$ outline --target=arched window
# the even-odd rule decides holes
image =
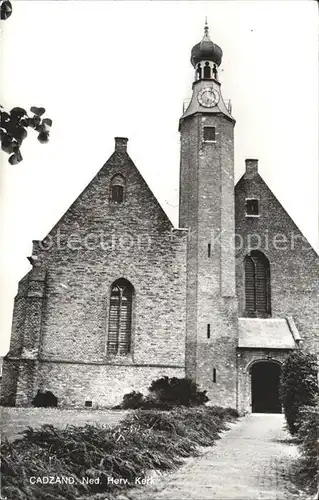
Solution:
[[[125,193],[125,179],[122,175],[118,174],[112,178],[110,185],[110,201],[113,203],[121,203],[124,201]]]
[[[210,62],[205,62],[204,71],[204,79],[210,79],[211,77],[211,69],[209,63]]]
[[[111,287],[111,292],[109,312],[108,334],[107,351],[108,354],[114,354],[125,355],[131,352],[132,315],[132,304],[134,289],[130,282],[123,278],[121,278],[113,283]]]
[[[270,279],[270,266],[267,257],[261,252],[257,251],[253,251],[245,257],[245,307],[247,315],[252,316],[259,316],[263,317],[271,315]]]
[[[197,67],[197,72],[196,70],[197,74],[197,80],[200,80],[201,79],[202,71],[200,64],[198,64]]]

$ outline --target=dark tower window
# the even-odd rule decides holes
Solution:
[[[270,267],[268,259],[262,252],[256,251],[252,251],[251,254],[245,257],[245,303],[246,315],[254,317],[268,317],[271,313],[270,279]]]
[[[126,280],[122,278],[113,283],[111,290],[109,313],[107,353],[112,354],[127,355],[131,350],[132,318],[132,304],[134,289],[132,285]]]
[[[210,66],[208,62],[205,62],[204,71],[204,79],[211,79],[211,70]]]
[[[214,367],[213,372],[213,383],[216,383],[216,370]]]
[[[246,205],[245,203],[246,211],[246,216],[258,216],[259,214],[259,200],[257,199],[246,199]]]
[[[196,74],[197,72],[197,80],[200,80],[202,76],[202,70],[200,64],[198,64]]]
[[[210,324],[207,324],[207,338],[210,339]]]
[[[204,127],[204,141],[215,141],[216,139],[216,132],[215,127]]]
[[[113,177],[110,184],[110,201],[113,203],[119,204],[123,202],[124,201],[125,189],[125,180],[123,176],[119,174]]]

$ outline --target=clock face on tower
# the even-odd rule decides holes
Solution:
[[[218,103],[219,99],[219,95],[218,91],[210,87],[205,87],[199,92],[198,97],[198,101],[202,106],[207,107],[212,107],[214,106]]]

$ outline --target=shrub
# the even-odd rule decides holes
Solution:
[[[57,407],[57,405],[58,401],[56,396],[50,391],[40,392],[42,391],[38,390],[36,395],[32,401],[32,405],[36,407]]]
[[[125,395],[121,404],[114,408],[133,409],[151,409],[168,410],[175,406],[197,406],[202,405],[209,400],[206,394],[206,391],[199,391],[197,384],[188,378],[180,378],[174,377],[170,378],[166,376],[153,381],[149,388],[149,394],[144,397],[142,393],[133,391]]]
[[[288,427],[291,434],[295,434],[298,430],[300,423],[299,415],[301,408],[305,405],[313,405],[315,396],[318,392],[316,357],[312,354],[306,353],[298,350],[288,356],[283,364],[282,368],[280,390],[280,397],[283,407]]]
[[[152,382],[149,388],[149,392],[154,395],[159,401],[170,405],[185,406],[196,406],[201,405],[208,401],[208,398],[205,391],[200,391],[196,383],[188,378],[180,378],[174,377],[170,378],[166,376]]]
[[[319,464],[318,462],[319,452],[319,399],[317,397],[314,406],[304,406],[300,411],[299,417],[300,421],[297,436],[300,442],[301,458],[299,464],[300,468],[299,472],[304,484],[312,491],[314,491],[319,482]]]
[[[142,393],[134,391],[124,395],[123,400],[121,406],[124,409],[134,409],[139,408],[142,404],[144,397]]]
[[[205,391],[200,391],[197,385],[190,378],[163,377],[152,381],[148,391],[157,398],[161,403],[165,403],[170,405],[185,406],[196,406],[201,405],[207,402],[208,398]]]

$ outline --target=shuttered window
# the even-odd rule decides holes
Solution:
[[[131,350],[132,317],[132,311],[133,287],[126,279],[121,279],[112,284],[111,292],[109,314],[107,352],[111,354],[127,355]]]
[[[246,216],[258,216],[259,214],[259,201],[260,200],[256,199],[248,198],[250,199],[246,199],[245,208],[246,206]]]
[[[268,259],[264,254],[258,251],[252,251],[250,255],[245,257],[245,307],[247,315],[256,316],[269,316],[271,312],[270,287],[270,268]]]
[[[246,303],[246,312],[255,312],[255,298],[256,294],[255,285],[255,266],[253,260],[247,256],[245,260],[245,281]]]
[[[215,141],[216,139],[216,131],[215,127],[204,127],[204,141]]]
[[[125,183],[126,185],[125,179],[121,174],[117,174],[111,179],[110,188],[110,202],[115,204],[119,204],[124,202],[125,194]]]
[[[112,187],[111,196],[112,202],[121,203],[123,202],[124,189],[123,186],[115,185],[113,186]]]

